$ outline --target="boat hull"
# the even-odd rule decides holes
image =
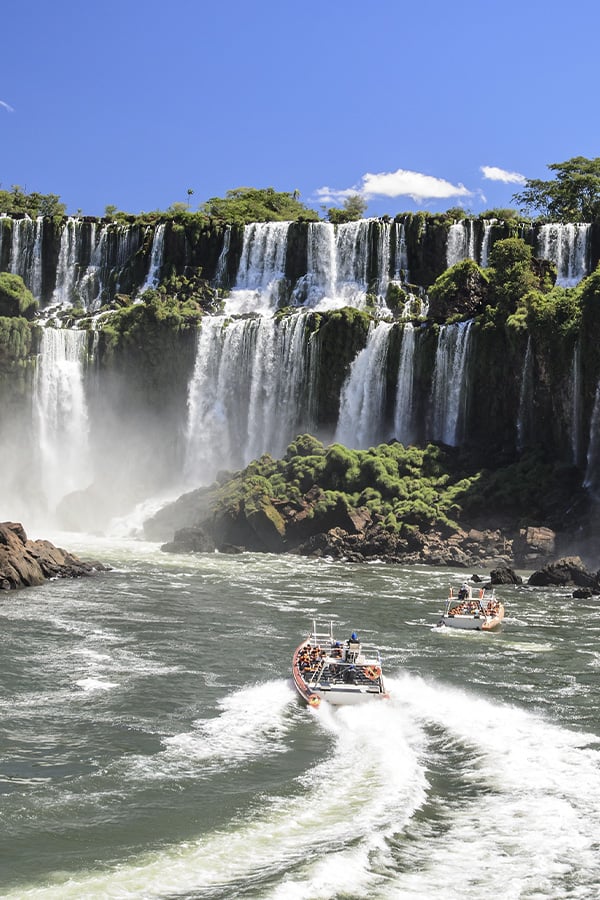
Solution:
[[[498,627],[502,623],[504,616],[504,609],[501,604],[495,616],[467,615],[443,615],[440,621],[440,625],[452,628],[466,630],[491,631]]]
[[[303,643],[295,650],[293,658],[292,671],[295,687],[301,697],[310,707],[317,708],[323,701],[333,706],[348,706],[389,698],[384,686],[383,677],[380,673],[378,678],[370,683],[352,684],[309,682],[304,678],[299,662],[299,654],[305,647],[307,643]]]

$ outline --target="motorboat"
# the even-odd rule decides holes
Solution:
[[[318,707],[323,700],[335,706],[349,705],[388,697],[382,673],[382,664],[379,650],[362,643],[354,631],[347,640],[338,640],[334,638],[331,622],[328,630],[319,631],[315,621],[310,635],[294,650],[292,666],[293,678],[298,693],[311,707]]]
[[[444,611],[437,627],[448,627],[469,630],[490,631],[498,627],[503,621],[505,612],[503,604],[496,597],[494,589],[489,590],[482,588],[477,591],[477,596],[473,596],[473,588],[465,582],[455,594],[451,587]]]

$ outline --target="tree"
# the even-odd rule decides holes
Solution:
[[[15,214],[25,214],[35,217],[39,215],[46,216],[57,215],[61,216],[65,215],[66,209],[65,205],[60,202],[60,196],[53,194],[46,195],[35,192],[28,194],[18,185],[13,185],[10,191],[0,190],[0,213]]]
[[[561,163],[552,164],[547,167],[556,174],[556,178],[548,181],[533,179],[528,180],[523,191],[514,195],[512,199],[526,210],[534,209],[552,221],[567,222],[590,222],[600,217],[600,157],[590,159],[578,156]]]
[[[329,221],[335,224],[341,224],[352,221],[357,221],[363,217],[368,205],[366,200],[360,194],[353,194],[346,198],[342,208],[330,208],[327,213]]]
[[[302,204],[294,193],[276,191],[272,188],[259,189],[248,187],[241,187],[227,192],[225,198],[211,198],[200,207],[202,212],[221,222],[245,224],[253,222],[282,221],[314,221],[319,219],[318,213]]]

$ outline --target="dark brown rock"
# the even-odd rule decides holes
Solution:
[[[599,575],[589,572],[579,556],[562,558],[533,573],[527,583],[534,586],[576,586],[590,589],[595,594],[600,593]]]
[[[523,579],[515,573],[513,569],[507,566],[494,568],[490,573],[490,580],[492,585],[508,585],[506,584],[518,585],[523,583]]]
[[[45,540],[28,540],[23,526],[19,523],[6,522],[0,524],[0,588],[4,590],[39,585],[49,578],[60,577],[77,577],[91,574],[95,571],[107,569],[102,564],[83,561],[73,555]]]

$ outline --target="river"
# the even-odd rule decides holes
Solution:
[[[414,898],[596,898],[600,890],[600,717],[598,711],[600,601],[573,601],[569,591],[509,587],[499,592],[507,607],[506,623],[497,635],[433,630],[450,584],[457,585],[464,573],[436,569],[382,565],[362,565],[264,554],[174,556],[144,542],[51,535],[51,539],[81,555],[111,563],[113,571],[0,595],[1,628],[0,895],[7,898],[205,898],[209,900],[340,900]],[[363,639],[380,647],[391,698],[365,707],[307,710],[296,697],[290,679],[290,654],[311,627],[313,616],[345,638],[355,628]]]

